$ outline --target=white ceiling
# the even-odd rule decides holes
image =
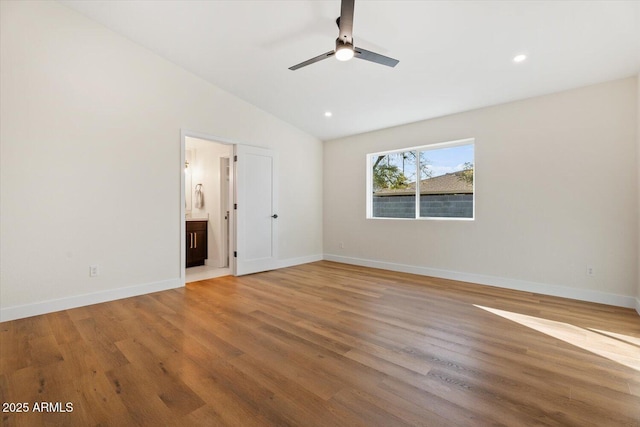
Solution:
[[[259,1],[105,1],[65,0],[61,2],[218,86],[323,140],[355,134],[633,75],[640,73],[640,1],[378,1],[356,0],[354,16],[354,45],[401,60],[395,69],[356,59],[341,63],[332,58],[292,72],[288,67],[333,49],[338,32],[335,21],[340,12],[340,0]],[[518,65],[511,60],[517,53],[527,53],[528,59]],[[333,117],[325,118],[324,111],[333,111]]]

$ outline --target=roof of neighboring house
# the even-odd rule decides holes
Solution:
[[[426,179],[420,181],[420,194],[473,194],[473,184],[465,181],[461,179],[462,170],[457,172],[451,173]],[[375,192],[375,195],[406,195],[415,194],[415,182],[409,184],[407,188],[399,189],[382,189]]]

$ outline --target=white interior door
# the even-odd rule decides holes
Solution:
[[[277,198],[277,184],[276,180],[277,162],[276,152],[268,149],[235,144],[235,156],[236,189],[234,211],[236,218],[236,247],[234,255],[236,275],[243,275],[277,268],[277,247],[276,234],[278,219],[276,202]]]
[[[230,200],[232,200],[231,188],[230,163],[230,157],[220,157],[220,164],[219,176],[220,180],[220,216],[221,220],[219,246],[220,248],[219,252],[220,256],[219,263],[219,267],[224,268],[229,267],[230,263],[229,248],[230,226],[230,217],[231,213]]]

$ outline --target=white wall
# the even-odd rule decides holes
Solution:
[[[279,225],[280,258],[292,263],[322,256],[322,142],[206,82],[56,2],[1,2],[0,18],[0,74],[1,234],[0,289],[3,320],[180,285],[180,177],[183,166],[180,162],[180,129],[278,150],[281,159],[279,204],[284,220]],[[101,276],[89,278],[90,264],[99,264]]]
[[[326,142],[324,148],[324,250],[328,259],[382,267],[627,306],[633,306],[638,278],[638,191],[636,151],[636,77],[602,84]],[[365,220],[365,155],[372,152],[462,139],[476,138],[476,221],[437,221]],[[595,268],[595,277],[585,275],[588,263]]]

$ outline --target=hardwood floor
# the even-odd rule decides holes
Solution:
[[[640,426],[640,317],[633,310],[470,284],[328,262],[319,262],[239,278],[225,277],[194,283],[179,289],[13,321],[1,323],[0,386],[3,410],[11,403],[27,403],[29,413],[2,412],[2,426],[170,425],[289,426],[493,426]],[[41,402],[60,402],[53,412],[42,412]],[[59,411],[71,402],[72,412]]]

